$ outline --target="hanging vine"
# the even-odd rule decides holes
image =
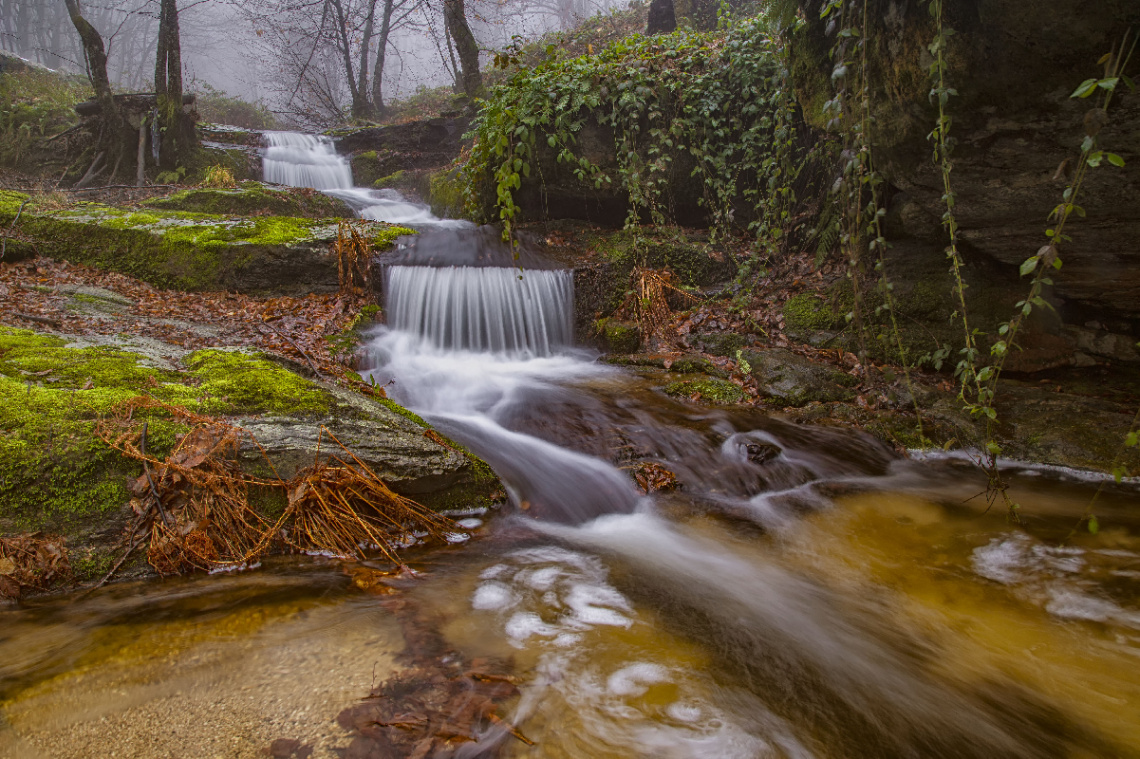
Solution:
[[[749,230],[765,242],[785,235],[794,194],[790,186],[796,175],[794,112],[782,42],[768,35],[765,19],[746,19],[717,32],[678,31],[672,34],[619,40],[591,56],[548,60],[532,69],[520,71],[490,94],[472,127],[473,147],[463,170],[469,211],[485,218],[485,199],[493,186],[493,206],[509,240],[520,212],[515,193],[538,171],[542,152],[583,184],[599,189],[617,184],[629,203],[627,226],[637,226],[643,217],[661,225],[673,217],[670,188],[681,172],[677,166],[682,157],[701,188],[700,203],[709,213],[712,241]],[[580,153],[577,138],[591,120],[613,131],[614,153],[604,168]],[[762,209],[755,221],[738,219],[738,209],[749,206]]]

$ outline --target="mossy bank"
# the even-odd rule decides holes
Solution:
[[[371,399],[335,386],[303,378],[262,354],[223,349],[186,352],[166,345],[162,353],[178,357],[174,363],[144,352],[0,326],[0,535],[41,531],[64,535],[82,580],[109,564],[130,518],[128,481],[141,475],[141,465],[120,455],[96,433],[100,421],[129,413],[136,426],[145,421],[147,454],[161,460],[190,428],[161,404],[147,403],[129,412],[132,401],[140,398],[197,413],[227,418],[251,433],[259,444],[245,443],[238,458],[244,470],[264,476],[274,471],[285,479],[317,461],[319,440],[324,433],[324,456],[331,450],[327,432],[331,432],[397,490],[437,509],[485,506],[501,485],[485,464],[457,446],[429,431],[424,423],[391,401]],[[270,510],[284,505],[268,502],[258,505]]]
[[[9,259],[38,254],[128,274],[158,287],[191,291],[214,290],[275,294],[335,293],[339,286],[337,260],[330,249],[337,236],[337,220],[274,216],[245,216],[151,209],[133,210],[92,203],[53,204],[46,199],[0,190],[0,224],[10,226],[15,222],[21,238],[9,241],[6,254]],[[396,237],[415,232],[380,222],[360,222],[376,249],[387,248]]]

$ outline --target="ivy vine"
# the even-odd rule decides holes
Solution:
[[[483,218],[489,188],[494,190],[493,206],[510,240],[520,211],[515,193],[539,171],[541,153],[552,156],[582,184],[597,189],[618,186],[629,202],[627,226],[636,226],[644,217],[659,225],[672,219],[670,187],[679,174],[677,164],[684,155],[702,189],[701,205],[708,211],[712,240],[748,231],[772,247],[786,234],[795,198],[792,186],[799,167],[795,153],[795,107],[783,43],[769,34],[763,17],[730,22],[725,29],[704,33],[687,30],[651,37],[637,36],[617,41],[592,55],[566,59],[553,58],[531,69],[521,70],[491,92],[472,126],[473,146],[463,169],[470,213]],[[580,153],[577,139],[590,119],[614,132],[614,155],[602,167]],[[738,217],[741,207],[760,210],[748,223]]]

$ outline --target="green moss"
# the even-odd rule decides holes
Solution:
[[[613,318],[606,318],[595,322],[595,332],[600,335],[604,344],[604,348],[607,352],[623,354],[635,353],[641,345],[641,336],[639,328],[635,325],[623,322]]]
[[[417,231],[409,228],[397,226],[390,226],[385,229],[373,237],[373,247],[377,250],[383,250],[392,246],[399,237],[418,234]]]
[[[331,407],[331,396],[319,387],[268,360],[260,353],[253,354],[205,349],[186,356],[182,361],[201,382],[199,392],[206,399],[202,402],[207,409],[222,413],[269,413],[295,415],[327,413]]]
[[[429,190],[428,201],[433,213],[442,218],[466,218],[466,204],[464,186],[461,180],[459,169],[446,169],[431,174],[428,181]]]
[[[375,400],[390,410],[410,420],[419,426],[425,429],[430,429],[430,425],[420,417],[413,412],[392,400],[388,398],[384,397],[382,398],[376,398]]]
[[[200,188],[185,190],[164,198],[155,199],[145,202],[146,206],[157,209],[223,215],[269,215],[306,218],[351,218],[354,214],[345,203],[322,193],[302,188],[282,189],[271,188],[256,182],[246,182],[238,189],[220,189]]]
[[[407,173],[403,170],[399,170],[393,173],[375,180],[371,185],[376,188],[391,188],[401,183]]]
[[[845,316],[830,304],[813,293],[804,293],[791,297],[783,306],[783,314],[787,328],[791,330],[824,330],[840,328],[845,324]]]
[[[0,327],[0,521],[15,530],[36,530],[65,525],[119,509],[127,502],[126,478],[142,471],[134,462],[127,461],[94,434],[96,420],[107,416],[119,405],[143,392],[168,403],[191,404],[196,396],[195,389],[176,383],[177,374],[138,365],[138,356],[107,348],[74,349],[63,347],[63,340],[26,331]],[[137,411],[135,418],[148,420],[147,451],[162,457],[171,450],[182,427],[160,410]]]
[[[744,394],[741,388],[730,382],[711,378],[707,379],[675,382],[665,387],[665,392],[673,396],[687,398],[697,393],[701,395],[701,400],[717,404],[730,404],[737,403],[743,400]]]
[[[353,156],[349,159],[355,184],[359,186],[370,186],[381,178],[382,167],[380,157],[376,151],[367,151]]]

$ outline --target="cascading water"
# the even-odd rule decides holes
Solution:
[[[326,136],[282,131],[264,132],[266,144],[262,157],[264,182],[315,189],[344,200],[361,218],[402,225],[432,227],[471,226],[468,222],[438,219],[426,205],[410,202],[393,189],[376,190],[354,186],[351,166],[348,160],[337,153],[332,139]]]
[[[1104,551],[1051,547],[1025,533],[987,527],[962,504],[984,487],[975,471],[952,459],[908,461],[868,438],[842,430],[792,424],[755,410],[698,408],[669,399],[650,381],[596,362],[594,353],[572,347],[573,276],[514,248],[503,248],[496,232],[448,221],[455,228],[420,235],[386,258],[386,323],[370,342],[371,374],[393,397],[488,462],[507,486],[514,512],[481,547],[436,558],[409,597],[449,624],[441,635],[465,655],[511,660],[524,683],[510,722],[538,744],[524,749],[501,727],[476,734],[454,756],[587,756],[697,758],[978,757],[1132,756],[1122,747],[1140,745],[1134,717],[1140,686],[1127,675],[1139,641],[1140,619],[1125,579],[1140,568],[1136,538],[1120,534],[1120,547]],[[351,186],[350,179],[324,191],[342,197],[367,218],[405,221],[398,213],[427,213],[397,197]],[[326,139],[278,137],[299,155],[278,177],[299,184],[316,159],[338,161]],[[648,463],[676,473],[681,490],[643,495],[628,472]],[[1023,503],[1043,504],[1064,483],[1035,471],[1016,479]]]
[[[322,190],[352,189],[353,185],[351,168],[347,160],[337,154],[331,139],[325,136],[286,132],[265,132],[264,136],[267,143],[263,156],[263,175],[266,182]]]
[[[530,271],[520,276],[518,270],[505,268],[394,266],[387,270],[386,285],[387,322],[392,329],[406,331],[424,338],[442,349],[549,356],[558,349],[569,347],[572,340],[573,303],[573,276],[569,271]]]

